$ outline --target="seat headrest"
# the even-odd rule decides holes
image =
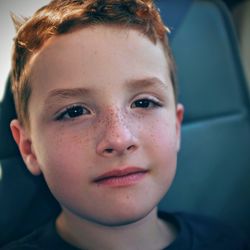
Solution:
[[[19,153],[18,149],[14,140],[12,137],[10,129],[10,123],[12,119],[16,118],[16,114],[15,109],[13,97],[11,90],[11,81],[9,76],[7,82],[3,100],[0,104],[0,135],[1,140],[0,147],[0,159],[4,159],[12,157],[17,156]]]

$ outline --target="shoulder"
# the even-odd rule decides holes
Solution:
[[[50,249],[71,250],[75,250],[77,249],[62,240],[57,233],[56,230],[54,221],[52,221],[47,224],[37,229],[27,236],[21,239],[11,243],[7,245],[2,248],[0,248],[2,250],[45,250]]]
[[[193,231],[193,233],[199,236],[205,240],[208,236],[213,239],[216,240],[228,238],[226,239],[241,239],[242,237],[240,231],[235,228],[234,228],[219,220],[209,216],[204,216],[192,214],[184,213],[176,213],[177,218],[181,221]]]
[[[19,240],[13,242],[1,248],[0,249],[3,250],[38,250],[42,250],[42,248],[41,248],[36,244],[36,240],[38,237],[37,230],[29,235]]]
[[[185,213],[174,213],[169,216],[169,215],[163,213],[163,220],[165,215],[175,224],[179,233],[178,234],[175,244],[186,244],[190,245],[190,249],[195,249],[220,250],[224,249],[231,250],[245,250],[250,249],[244,237],[241,232],[229,226],[214,218],[206,216],[202,216],[193,214]]]

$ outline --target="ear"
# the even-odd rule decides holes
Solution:
[[[177,143],[177,150],[178,152],[180,148],[181,136],[181,126],[184,114],[184,106],[181,104],[177,104],[176,109],[176,127]]]
[[[41,174],[41,172],[36,156],[32,147],[32,142],[29,136],[29,134],[20,123],[17,119],[11,121],[10,126],[13,137],[19,148],[19,150],[24,161],[28,169],[33,175],[37,175]]]

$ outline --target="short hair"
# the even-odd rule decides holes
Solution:
[[[16,27],[17,32],[14,43],[12,62],[12,90],[14,98],[17,116],[21,124],[29,126],[29,118],[28,105],[32,90],[30,79],[30,60],[32,56],[39,51],[47,40],[52,37],[67,33],[77,28],[86,27],[100,24],[115,25],[122,26],[126,28],[134,28],[148,37],[155,44],[159,39],[163,45],[169,66],[170,70],[170,77],[173,85],[175,100],[176,101],[177,91],[175,71],[175,66],[167,36],[168,29],[164,24],[160,16],[159,11],[154,4],[152,0],[53,0],[47,5],[37,10],[31,18],[25,18],[21,19],[13,15],[12,17]]]

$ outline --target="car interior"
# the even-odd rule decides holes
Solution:
[[[248,86],[248,82],[242,61],[238,36],[229,4],[219,0],[181,0],[176,1],[166,0],[155,0],[156,4],[159,8],[162,16],[171,31],[169,35],[171,45],[176,62],[180,96],[180,102],[184,104],[185,113],[182,131],[182,141],[178,159],[177,173],[173,185],[161,202],[159,208],[165,211],[182,211],[211,216],[243,231],[250,239],[250,93]],[[59,206],[48,190],[42,176],[32,176],[25,167],[11,134],[9,126],[11,120],[16,117],[12,95],[10,89],[11,80],[8,78],[3,100],[0,105],[0,246],[17,239],[31,231],[57,215],[60,211]]]

